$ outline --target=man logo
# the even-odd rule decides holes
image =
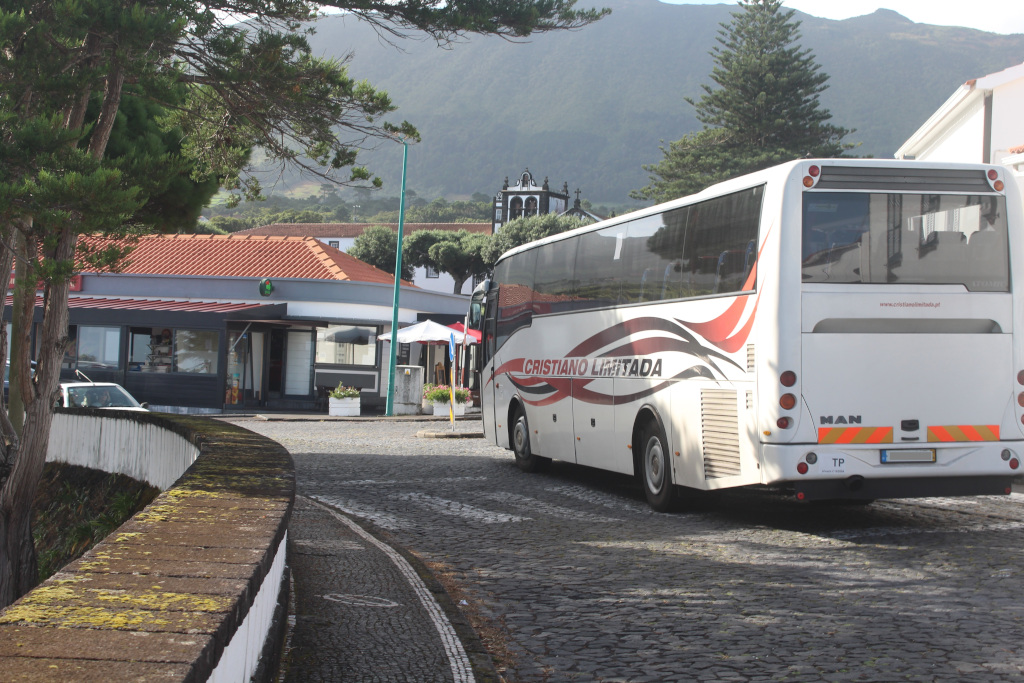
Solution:
[[[820,416],[820,422],[822,425],[845,424],[862,424],[862,415],[852,415],[846,416],[840,415],[838,416]]]

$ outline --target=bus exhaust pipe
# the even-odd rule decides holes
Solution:
[[[851,492],[857,492],[863,489],[864,483],[864,477],[860,475],[853,475],[844,480],[844,485],[847,490]]]

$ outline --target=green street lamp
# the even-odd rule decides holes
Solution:
[[[402,138],[403,154],[402,174],[395,268],[394,275],[394,286],[389,365],[387,398],[385,416],[392,416],[394,407],[395,377],[398,341],[397,337],[402,261],[404,214],[408,149],[408,138]]]

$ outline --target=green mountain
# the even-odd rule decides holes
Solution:
[[[735,5],[672,5],[653,0],[607,0],[613,14],[586,29],[537,36],[524,43],[475,36],[446,50],[423,38],[395,41],[350,17],[334,16],[318,21],[312,41],[316,54],[350,58],[350,73],[387,91],[399,108],[394,120],[410,120],[421,131],[423,142],[410,147],[407,184],[421,196],[467,196],[475,192],[495,195],[505,177],[515,178],[527,167],[539,178],[548,177],[555,188],[565,182],[595,203],[626,202],[629,191],[647,184],[647,174],[641,166],[661,159],[660,146],[700,127],[684,97],[699,97],[701,84],[710,84],[711,51],[722,22],[728,22]],[[888,158],[961,83],[1024,61],[1024,35],[999,35],[975,30],[915,24],[893,11],[880,10],[870,15],[836,22],[799,13],[803,46],[812,50],[831,80],[822,100],[836,124],[857,130],[846,141],[860,143],[854,154]],[[386,194],[396,194],[400,183],[401,146],[395,143],[361,155],[362,161],[384,177]]]

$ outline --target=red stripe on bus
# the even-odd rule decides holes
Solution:
[[[754,302],[754,306],[746,323],[735,335],[715,344],[717,346],[727,353],[733,353],[741,349],[749,337],[756,314],[761,293],[759,291]]]
[[[977,430],[973,425],[964,425],[960,427],[967,441],[982,441],[986,440]]]

